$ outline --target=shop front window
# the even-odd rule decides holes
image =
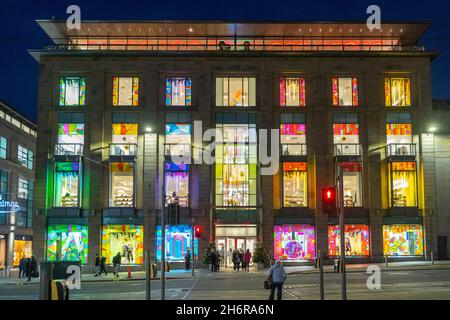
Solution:
[[[383,225],[383,243],[384,255],[393,256],[422,256],[424,253],[424,241],[423,226],[419,224],[396,224],[392,225]]]
[[[280,78],[280,106],[284,107],[295,106],[304,107],[306,104],[306,92],[305,85],[306,81],[305,78]]]
[[[86,79],[79,77],[61,77],[60,80],[60,85],[59,106],[84,106],[86,97]]]
[[[110,179],[110,207],[134,207],[134,163],[130,162],[111,162],[110,165],[111,174]]]
[[[362,167],[360,162],[341,162],[337,165],[342,167],[343,174],[344,196],[344,207],[362,207]]]
[[[14,252],[13,263],[14,267],[19,267],[20,261],[23,258],[31,258],[32,254],[32,241],[22,240],[14,240]]]
[[[165,227],[165,257],[166,261],[176,262],[179,261],[184,261],[184,256],[189,248],[192,258],[193,254],[192,248],[193,244],[192,227],[189,225],[170,225]],[[156,245],[157,249],[156,254],[156,258],[159,262],[161,260],[162,238],[161,230],[161,226],[157,226],[156,231]],[[194,247],[196,258],[198,255],[198,239],[194,237]]]
[[[80,195],[80,162],[58,162],[55,164],[54,199],[54,207],[78,207],[80,203],[79,195]]]
[[[310,261],[316,257],[316,251],[315,229],[313,225],[303,224],[289,224],[285,225],[278,225],[274,226],[274,260],[293,261]]]
[[[256,106],[256,78],[237,78],[232,77],[228,78],[216,78],[216,106],[221,107],[252,107]]]
[[[139,90],[139,77],[113,77],[113,106],[138,106]]]
[[[358,84],[358,78],[343,78],[333,77],[332,80],[332,100],[333,106],[358,106],[358,89],[359,91]]]
[[[284,207],[307,207],[307,162],[283,162],[283,201]]]
[[[386,106],[390,107],[403,106],[411,106],[411,95],[410,78],[385,78],[385,102]]]
[[[113,123],[112,126],[112,144],[111,155],[136,155],[137,153],[138,128],[138,124],[133,123]]]
[[[192,78],[167,78],[166,81],[166,106],[191,106],[192,102]]]
[[[122,264],[143,264],[143,243],[144,239],[143,234],[143,227],[135,225],[104,225],[102,232],[102,256],[106,257],[108,263],[112,263],[112,259],[119,253],[121,256],[121,260]]]
[[[47,232],[47,261],[81,261],[82,264],[86,264],[88,253],[88,227],[80,225],[49,225]]]
[[[416,207],[417,205],[416,162],[391,162],[390,165],[391,190],[390,194],[391,198],[391,205],[394,207]]]
[[[369,226],[362,224],[357,224],[353,225],[345,224],[345,254],[347,257],[356,256],[370,256]],[[340,245],[340,229],[338,225],[328,225],[328,240],[329,256],[341,256]]]
[[[282,149],[282,156],[298,156],[305,155],[306,151],[305,147],[306,145],[306,124],[302,123],[295,124],[291,123],[284,123],[280,125],[280,137]]]

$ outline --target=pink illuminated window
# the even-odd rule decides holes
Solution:
[[[359,92],[358,82],[357,78],[344,78],[332,77],[332,102],[333,106],[358,106],[359,102]]]
[[[306,93],[305,84],[306,82],[304,78],[280,78],[280,106],[297,106],[304,107],[306,104]]]

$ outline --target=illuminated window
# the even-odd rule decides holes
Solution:
[[[280,116],[280,131],[281,153],[284,156],[297,156],[306,155],[306,132],[305,115],[302,113],[282,113]]]
[[[166,81],[166,106],[191,106],[192,102],[192,80],[189,78],[167,78]]]
[[[137,145],[138,135],[138,124],[134,123],[112,123],[112,144],[111,155],[136,155],[137,151],[136,149]]]
[[[343,78],[334,77],[332,80],[332,100],[333,106],[358,106],[358,98],[359,100],[358,91],[358,82],[357,78]]]
[[[7,145],[8,141],[6,137],[0,136],[0,158],[5,159],[6,159],[7,155]]]
[[[113,106],[138,106],[139,78],[137,77],[113,77]]]
[[[88,227],[79,225],[49,225],[47,232],[47,261],[81,261],[81,264],[86,264],[88,253]]]
[[[80,154],[84,144],[84,132],[85,126],[81,123],[60,123],[58,129],[58,147],[62,154]]]
[[[80,203],[80,185],[81,187],[80,178],[80,162],[58,162],[55,164],[54,189],[54,207],[79,207]]]
[[[370,251],[369,230],[369,226],[361,224],[353,225],[345,224],[345,256],[370,256]],[[328,242],[329,256],[341,256],[340,245],[340,229],[338,225],[328,225]]]
[[[417,207],[417,197],[416,162],[391,162],[390,165],[390,185],[391,189],[390,193],[391,201],[391,205],[394,207]]]
[[[256,78],[234,78],[216,78],[216,106],[225,107],[225,106],[234,107],[252,107],[256,106]]]
[[[385,78],[385,100],[386,106],[411,106],[411,99],[410,82],[410,78]]]
[[[280,106],[299,106],[304,107],[306,104],[306,99],[305,97],[306,93],[305,86],[305,82],[306,82],[304,78],[280,78]]]
[[[307,162],[284,162],[283,165],[283,201],[284,207],[307,207]]]
[[[278,225],[274,226],[274,260],[293,261],[306,261],[314,259],[316,256],[316,250],[315,229],[313,225],[303,224],[291,224],[287,225]]]
[[[165,155],[170,156],[190,156],[191,140],[191,124],[173,123],[167,123],[165,130]]]
[[[165,235],[166,239],[165,243],[166,251],[165,257],[167,261],[184,261],[184,256],[188,249],[192,250],[191,251],[191,255],[193,254],[192,249],[193,243],[194,241],[194,248],[196,257],[198,254],[198,239],[192,236],[192,225],[167,225],[165,229]],[[161,260],[161,253],[162,243],[161,226],[157,226],[156,229],[156,260],[159,261]]]
[[[357,162],[339,162],[337,166],[342,166],[343,170],[344,197],[344,206],[349,207],[362,207],[362,172],[361,163]]]
[[[64,77],[60,79],[60,89],[59,106],[84,106],[86,97],[86,79],[79,77]]]
[[[13,266],[15,267],[19,267],[20,261],[23,258],[31,258],[32,256],[32,241],[26,240],[14,240],[14,253]]]
[[[189,165],[183,164],[176,164],[167,162],[165,165],[165,187],[166,197],[168,197],[168,203],[177,203],[181,206],[184,207],[188,206],[189,201]]]
[[[33,170],[34,164],[34,152],[20,145],[18,147],[18,160],[20,164],[24,167],[28,168],[29,170]]]
[[[110,207],[134,207],[134,163],[130,162],[111,162],[110,165]]]
[[[422,256],[424,253],[424,241],[423,226],[419,224],[396,224],[392,225],[383,225],[383,249],[385,255],[394,256]]]
[[[143,264],[144,226],[132,225],[104,225],[102,231],[102,256],[106,257],[108,263],[112,263],[113,257],[120,253],[121,257],[121,263],[126,265],[131,264]]]
[[[33,205],[33,201],[34,185],[33,181],[32,181],[19,177],[18,182],[18,200],[20,207],[20,213],[16,217],[16,225],[23,227],[32,227]]]

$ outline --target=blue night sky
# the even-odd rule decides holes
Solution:
[[[372,4],[380,5],[382,13],[382,20],[391,20],[433,21],[433,25],[424,36],[422,43],[426,45],[428,50],[438,50],[442,53],[433,63],[433,98],[450,98],[450,0],[408,0],[370,0],[329,0],[311,1],[293,0],[273,1],[263,0],[185,1],[174,0],[168,1],[155,0],[151,1],[113,0],[106,1],[58,0],[27,1],[15,0],[2,0],[0,14],[2,25],[0,36],[2,43],[0,53],[0,99],[31,119],[35,121],[38,84],[38,64],[25,50],[32,48],[41,48],[50,42],[46,35],[35,22],[36,19],[48,19],[52,17],[63,20],[67,18],[66,7],[74,3],[81,7],[82,19],[97,20],[226,20],[279,21],[285,20],[296,21],[343,21],[350,20],[363,21],[367,20],[366,8]]]

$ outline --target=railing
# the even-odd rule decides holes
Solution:
[[[60,143],[55,145],[55,155],[66,155],[64,156],[72,155],[79,156],[83,155],[83,144],[72,144],[64,143]]]
[[[396,143],[394,144],[388,144],[386,147],[387,156],[416,156],[416,144],[410,143],[406,143],[400,144]]]
[[[191,145],[189,144],[165,144],[164,147],[164,155],[166,156],[170,156],[179,157],[184,156],[189,157],[191,154]]]
[[[177,204],[181,207],[188,207],[189,205],[189,196],[166,196],[166,207],[170,204]]]
[[[362,154],[361,149],[361,145],[356,143],[357,144],[335,144],[334,147],[334,155],[337,156],[359,156]]]
[[[114,144],[110,144],[110,156],[136,156],[137,154],[137,144],[122,144],[112,143]]]
[[[305,144],[282,144],[282,156],[306,156],[307,154],[307,145]]]

